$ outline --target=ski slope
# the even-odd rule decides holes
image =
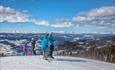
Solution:
[[[88,59],[76,57],[60,56],[55,56],[55,60],[53,60],[50,62],[47,61],[42,59],[42,56],[14,56],[10,57],[1,57],[0,60],[0,70],[115,70],[115,64],[105,62],[99,61]]]

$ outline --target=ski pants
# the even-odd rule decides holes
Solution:
[[[54,45],[50,45],[49,48],[49,56],[52,56],[53,54],[54,49]]]

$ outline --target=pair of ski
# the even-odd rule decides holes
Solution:
[[[45,59],[43,58],[45,61],[51,62],[55,59],[53,58],[49,58]]]

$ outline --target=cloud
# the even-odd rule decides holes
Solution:
[[[72,21],[73,20],[74,21],[81,22],[86,21],[90,21],[94,19],[94,17],[81,16],[77,16],[79,17],[73,17]]]
[[[115,7],[113,6],[111,7],[103,7],[94,9],[88,12],[87,15],[93,17],[98,17],[99,16],[100,17],[112,15],[115,15]]]
[[[105,27],[103,26],[108,27],[115,27],[114,24],[115,26],[115,15],[114,17],[115,13],[115,6],[110,6],[112,7],[104,7],[93,9],[87,12],[81,13],[83,14],[79,14],[79,15],[72,18],[72,21],[78,23],[86,25],[92,25],[101,26]]]
[[[115,6],[110,6],[108,7],[102,7],[90,10],[86,12],[79,12],[81,13],[77,15],[79,16],[74,16],[74,17],[70,19],[64,18],[59,18],[61,19],[57,18],[54,23],[55,24],[50,25],[53,27],[67,27],[78,26],[76,27],[87,25],[91,25],[95,26],[99,28],[106,28],[110,27],[115,28],[115,15],[114,17],[115,13]]]
[[[48,26],[49,24],[49,22],[45,20],[40,20],[32,18],[30,20],[30,16],[25,13],[29,12],[26,10],[24,10],[20,12],[12,8],[8,7],[0,6],[0,22],[13,22],[11,23],[20,22],[29,22],[39,25],[43,25]]]
[[[49,26],[49,22],[45,20],[34,20],[36,19],[32,20],[32,22],[38,25],[40,25]]]
[[[59,28],[64,28],[73,27],[73,23],[69,20],[72,20],[68,18],[58,18],[56,19],[55,19],[50,22],[53,22],[49,25],[52,27]]]
[[[5,22],[3,21],[12,22],[27,22],[28,20],[28,18],[29,16],[22,12],[16,11],[15,9],[8,7],[0,6],[0,22]]]
[[[0,6],[0,22],[7,22],[5,21],[10,22],[28,22],[38,25],[48,26],[58,28],[64,28],[73,27],[77,27],[85,25],[94,25],[100,28],[109,27],[115,28],[115,6],[105,7],[98,8],[90,10],[86,12],[79,12],[82,13],[77,15],[79,16],[75,16],[72,18],[61,18],[53,19],[52,21],[48,21],[43,19],[43,20],[32,18],[27,14],[25,14],[29,11],[25,10],[21,11],[17,11],[17,10],[10,7]]]
[[[74,25],[70,22],[62,22],[54,24],[50,25],[53,27],[57,27],[61,28],[66,27],[72,27]]]

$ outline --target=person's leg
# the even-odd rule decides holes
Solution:
[[[24,48],[24,56],[26,56],[26,48]]]
[[[45,51],[44,55],[47,59],[48,54],[49,53]]]
[[[36,55],[36,52],[33,47],[33,54]]]
[[[27,49],[25,49],[25,55],[27,55]]]
[[[51,54],[51,46],[49,46],[48,49],[48,55],[50,58]]]
[[[43,50],[43,57],[44,59],[46,55],[44,49]]]
[[[55,58],[53,56],[54,46],[52,44],[50,47],[49,55],[51,58]]]
[[[47,60],[48,54],[49,53],[45,51],[43,54],[43,59]]]
[[[48,51],[46,47],[44,50],[43,48],[43,58],[46,59],[47,59],[48,55]]]

